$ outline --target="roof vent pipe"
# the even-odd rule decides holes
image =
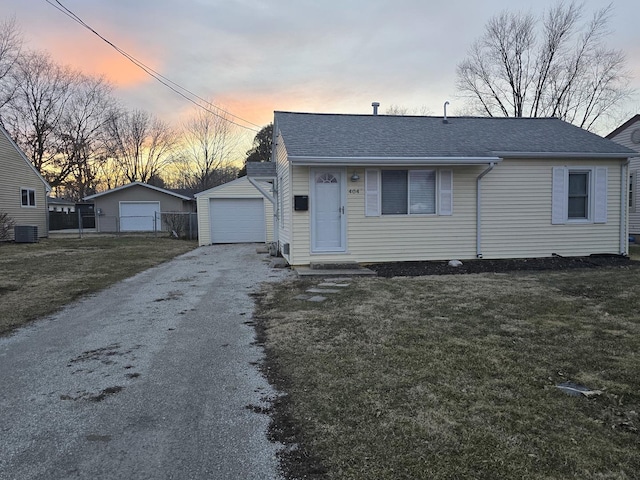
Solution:
[[[372,103],[373,111],[373,115],[378,115],[378,108],[380,105],[380,103],[378,102],[374,102]]]
[[[449,105],[449,101],[445,101],[444,106],[443,104],[444,112],[443,123],[446,124],[448,123],[447,114],[447,105]]]

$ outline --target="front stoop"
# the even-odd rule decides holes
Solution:
[[[369,269],[365,268],[354,262],[350,262],[346,263],[312,263],[308,266],[293,267],[299,277],[336,277],[359,276],[375,276],[377,273]]]

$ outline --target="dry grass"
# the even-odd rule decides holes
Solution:
[[[632,260],[640,261],[640,245],[630,245],[629,248],[629,254]]]
[[[139,236],[101,237],[45,239],[33,244],[0,243],[0,334],[5,333],[29,321],[51,313],[80,296],[97,291],[114,283],[197,247],[195,242],[178,241],[167,238],[158,238]]]
[[[288,394],[289,415],[300,430],[299,438],[311,456],[319,459],[328,472],[321,478],[378,479],[537,478],[634,479],[640,470],[638,413],[640,409],[640,323],[639,268],[629,268],[581,271],[355,280],[349,288],[320,304],[293,299],[309,285],[301,281],[267,287],[258,311],[264,322],[269,367]],[[604,391],[594,398],[570,397],[555,387],[566,380]]]

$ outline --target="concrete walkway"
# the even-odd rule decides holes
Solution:
[[[272,479],[279,479],[276,454],[279,447],[265,438],[270,417],[254,412],[275,394],[256,368],[262,353],[254,344],[254,331],[250,324],[254,301],[250,297],[262,281],[276,281],[293,274],[288,270],[269,269],[267,256],[255,254],[255,245],[202,247],[69,306],[57,314],[34,323],[8,337],[0,338],[0,479]]]

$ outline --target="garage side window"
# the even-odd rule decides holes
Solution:
[[[21,190],[21,205],[24,207],[36,207],[35,193],[35,189],[23,188]]]

